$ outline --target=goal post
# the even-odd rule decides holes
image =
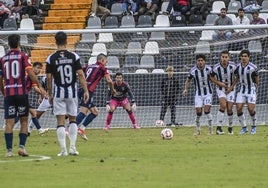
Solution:
[[[95,61],[94,49],[98,53],[103,52],[110,56],[116,56],[119,63],[119,67],[112,67],[113,62],[108,62],[109,70],[113,79],[116,72],[123,72],[123,77],[129,84],[133,91],[137,105],[136,115],[138,124],[144,127],[155,127],[155,121],[159,119],[161,106],[161,94],[160,90],[161,80],[168,75],[165,73],[153,73],[153,69],[165,70],[168,65],[174,66],[175,70],[175,76],[179,81],[180,90],[178,94],[178,101],[176,107],[176,121],[186,126],[191,126],[195,125],[194,92],[194,87],[193,82],[187,96],[182,96],[183,89],[185,80],[190,69],[195,63],[195,55],[198,53],[204,53],[207,57],[207,64],[212,65],[219,61],[219,54],[221,50],[229,50],[231,54],[231,60],[237,63],[239,62],[238,52],[243,48],[248,48],[252,52],[251,61],[257,65],[260,71],[260,86],[258,90],[256,113],[258,125],[266,125],[268,121],[267,114],[268,110],[267,106],[268,102],[266,90],[268,85],[268,68],[267,64],[268,56],[268,24],[264,25],[227,26],[165,27],[139,28],[99,29],[69,30],[64,30],[68,35],[68,49],[77,53],[81,58],[81,62],[83,66]],[[48,55],[57,49],[54,40],[55,30],[37,30],[33,31],[0,31],[0,43],[4,48],[6,53],[8,50],[7,39],[8,35],[15,33],[20,34],[22,39],[21,44],[22,50],[28,54],[32,62],[41,61],[45,66],[45,61]],[[99,115],[89,126],[89,128],[101,128],[105,125],[106,113],[105,109],[107,86],[106,82],[102,80],[96,90],[94,100],[99,110]],[[230,40],[212,41],[211,34],[214,30],[221,29],[234,29],[237,28],[247,28],[256,32],[243,38],[234,37]],[[122,128],[128,128],[133,127],[126,112],[120,106],[114,113],[111,127]],[[44,127],[56,128],[56,119],[53,115],[51,109],[41,117],[40,124]],[[216,116],[219,106],[214,86],[212,113],[213,117],[213,125],[216,125]],[[141,67],[141,62],[142,56],[153,56],[153,66],[146,64]],[[3,102],[3,96],[0,99],[0,121],[4,123]],[[30,100],[37,106],[37,95],[31,91],[30,96]],[[168,109],[164,121],[166,123],[170,123],[170,109]],[[234,106],[234,125],[238,125],[238,118],[236,118],[236,111]],[[134,73],[138,69],[146,69],[149,73]],[[98,43],[104,44],[105,48],[100,47],[95,49],[93,46]],[[133,48],[129,47],[130,42],[141,45]],[[146,42],[153,42],[149,47],[147,53]],[[206,126],[206,119],[202,118],[201,124]],[[245,107],[244,111],[247,117],[248,113]],[[44,76],[45,67],[42,72]],[[129,55],[131,58],[127,59]]]

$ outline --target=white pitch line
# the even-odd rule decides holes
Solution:
[[[10,159],[15,157],[17,156],[10,157],[12,158],[7,158],[7,160],[0,160],[0,163],[15,162],[25,162],[29,161],[42,160],[48,160],[52,158],[48,156],[36,155],[31,155],[28,157],[22,157],[23,159],[14,160],[10,160]],[[31,158],[32,157],[34,158]]]

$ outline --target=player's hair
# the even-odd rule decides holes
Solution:
[[[247,54],[249,58],[250,56],[250,51],[246,49],[244,49],[240,52],[239,56],[240,58],[243,54]]]
[[[33,64],[33,68],[34,67],[38,66],[43,67],[43,64],[40,62],[34,62]]]
[[[221,50],[220,56],[223,54],[228,54],[229,57],[229,52],[227,50],[223,50],[222,52]]]
[[[61,31],[60,31],[56,33],[55,38],[56,44],[62,46],[62,45],[66,45],[67,43],[67,34],[65,32]]]
[[[115,78],[117,76],[122,76],[124,75],[120,72],[118,72],[115,74]]]
[[[203,54],[197,54],[196,56],[196,60],[200,58],[202,58],[205,62],[206,60],[206,56]]]
[[[222,10],[227,11],[227,9],[225,8],[221,8],[220,11],[224,11]]]
[[[17,48],[19,45],[20,39],[20,35],[16,34],[11,34],[13,35],[9,35],[8,38],[8,44],[10,47],[11,48]]]
[[[97,56],[97,61],[99,61],[104,58],[108,58],[107,57],[105,54],[101,53]]]

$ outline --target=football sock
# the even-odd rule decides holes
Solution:
[[[255,113],[254,111],[254,115],[251,116],[252,122],[252,126],[256,126],[256,120]]]
[[[219,110],[217,114],[217,121],[218,125],[217,126],[221,127],[223,123],[224,117],[224,112],[223,112]]]
[[[107,113],[106,122],[106,127],[108,124],[109,126],[112,120],[113,114],[113,112],[109,112]]]
[[[77,124],[75,122],[71,122],[69,126],[69,135],[70,143],[70,147],[75,147],[77,138]]]
[[[94,118],[96,118],[96,115],[92,113],[88,114],[83,123],[84,126],[86,127],[91,123]]]
[[[232,127],[233,121],[233,115],[228,115],[229,128],[230,127]]]
[[[13,142],[13,133],[5,133],[4,136],[5,136],[6,148],[6,149],[11,151],[12,150]]]
[[[32,121],[33,123],[37,129],[37,130],[41,129],[40,123],[39,122],[37,118],[32,118]]]
[[[135,115],[132,111],[129,113],[129,117],[133,125],[137,124],[136,123],[136,119]]]
[[[27,137],[28,135],[24,133],[19,133],[19,144],[20,148],[24,148],[26,143]]]
[[[239,120],[240,123],[242,127],[246,127],[246,122],[244,114],[242,112],[242,114],[238,116]]]
[[[66,151],[66,136],[65,129],[64,125],[61,125],[57,126],[57,136],[59,143],[60,146],[62,151]]]
[[[79,113],[76,118],[76,122],[78,126],[79,126],[81,122],[82,122],[86,115],[84,113],[80,112]]]

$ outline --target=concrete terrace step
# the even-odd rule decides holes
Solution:
[[[77,29],[83,29],[87,26],[86,25],[85,23],[44,23],[43,26],[43,30],[62,30]]]
[[[50,7],[51,10],[68,10],[81,9],[85,9],[89,10],[91,8],[91,4],[87,3],[82,3],[78,2],[80,3],[70,4],[52,4]]]
[[[74,22],[72,23],[77,22],[84,22],[86,18],[85,16],[69,16],[67,17],[46,17],[45,20],[46,23],[67,23]]]
[[[88,16],[90,11],[88,8],[88,10],[86,9],[83,9],[79,10],[49,10],[48,12],[48,16],[51,17],[60,17],[75,16]]]

